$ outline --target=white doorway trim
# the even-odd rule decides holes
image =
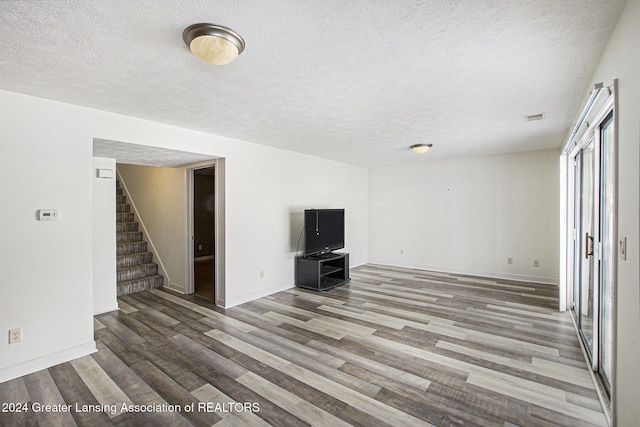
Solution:
[[[214,247],[214,301],[216,306],[225,307],[225,301],[225,224],[224,205],[225,207],[224,176],[224,158],[219,158],[212,161],[205,162],[189,166],[187,170],[187,246],[186,250],[187,256],[187,277],[185,293],[190,294],[194,293],[194,271],[193,267],[195,258],[193,241],[194,235],[194,224],[193,220],[194,208],[194,201],[193,197],[194,187],[194,171],[213,166],[214,168],[214,230],[215,236]]]

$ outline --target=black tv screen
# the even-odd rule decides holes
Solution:
[[[322,253],[344,248],[344,209],[309,209],[305,211],[304,221],[305,227],[305,256]]]

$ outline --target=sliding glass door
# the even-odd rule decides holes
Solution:
[[[609,114],[600,127],[600,184],[601,188],[600,203],[600,239],[601,243],[600,276],[600,314],[599,335],[600,339],[599,354],[599,370],[607,388],[611,388],[612,369],[613,323],[614,262],[616,258],[616,234],[614,229],[615,221],[615,160],[613,115]]]
[[[611,112],[606,115],[587,132],[572,153],[573,173],[573,261],[572,308],[580,334],[591,362],[593,370],[599,374],[606,390],[610,389],[612,369],[611,362],[613,319],[612,314],[615,252],[614,211],[615,190],[613,121]]]
[[[577,279],[574,283],[574,307],[579,328],[589,353],[593,354],[594,301],[595,297],[594,279],[596,279],[597,273],[594,269],[594,191],[594,142],[591,138],[588,143],[576,154],[574,162],[575,167],[576,187],[576,242],[575,277]]]

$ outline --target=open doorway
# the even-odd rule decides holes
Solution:
[[[171,200],[159,197],[148,197],[152,204],[145,207],[142,200],[139,204],[146,216],[156,214],[166,216],[167,207],[171,207],[173,213],[168,223],[156,224],[152,218],[147,221],[156,247],[157,259],[167,258],[164,270],[166,280],[164,287],[179,293],[190,294],[194,292],[194,250],[193,213],[193,170],[213,167],[214,199],[215,213],[213,267],[209,270],[215,275],[211,289],[215,304],[224,307],[225,299],[225,159],[207,154],[174,150],[165,148],[94,138],[93,143],[94,157],[114,160],[118,164],[167,168],[173,169],[169,190],[168,181],[153,174],[156,179],[149,180],[151,190],[147,195],[171,194]],[[94,294],[98,294],[102,288],[109,289],[116,288],[113,280],[94,281]],[[116,260],[114,256],[103,259],[107,268],[116,271]],[[116,225],[116,208],[108,210],[110,217],[107,223]],[[96,231],[100,236],[104,234],[115,235],[116,230],[104,228]],[[93,195],[101,199],[113,200],[113,192],[107,192],[103,195]],[[117,305],[115,291],[104,304]],[[188,200],[188,206],[183,205]]]
[[[195,294],[210,299],[215,300],[215,192],[215,166],[211,165],[193,170],[192,198],[193,202],[191,211],[193,228],[192,240],[193,244],[193,288]]]

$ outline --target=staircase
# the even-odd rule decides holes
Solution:
[[[127,202],[127,196],[123,195],[123,189],[116,180],[116,206],[117,236],[117,296],[125,295],[161,287],[163,283],[163,276],[158,274],[158,265],[152,262],[153,254],[147,251],[147,242],[143,241],[143,233],[137,229],[139,225],[135,218],[130,206]]]

